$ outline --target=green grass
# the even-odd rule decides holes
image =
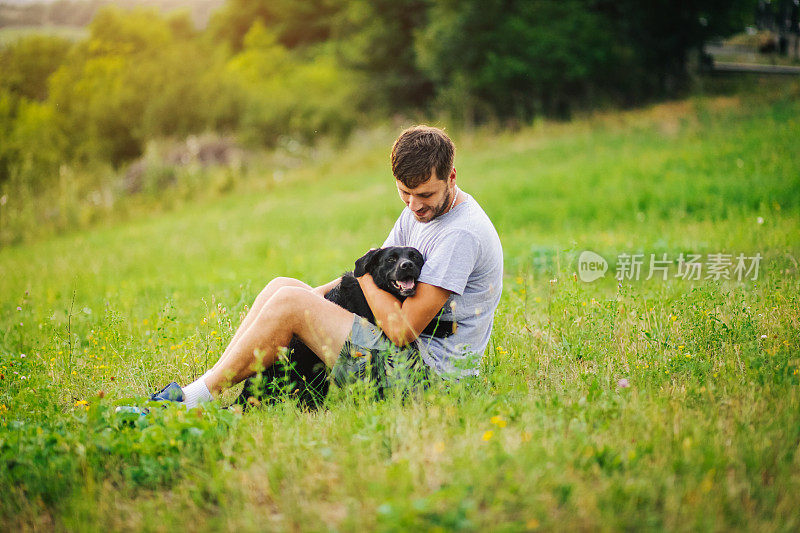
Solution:
[[[174,527],[250,530],[508,530],[545,529],[796,530],[800,525],[800,393],[800,285],[797,261],[800,256],[800,102],[797,84],[778,91],[725,98],[700,98],[561,124],[542,123],[515,133],[456,134],[459,184],[480,201],[495,223],[505,248],[505,290],[479,378],[431,390],[409,401],[369,401],[362,390],[334,391],[323,411],[308,414],[287,402],[240,416],[213,406],[203,411],[160,410],[146,427],[128,427],[112,413],[114,404],[147,394],[174,378],[185,384],[215,360],[258,290],[273,276],[288,275],[317,285],[336,277],[369,247],[379,245],[402,206],[395,195],[386,155],[395,131],[355,140],[339,157],[293,171],[282,182],[182,204],[172,212],[108,222],[90,229],[0,250],[0,522],[5,529],[168,530]],[[620,253],[762,253],[762,272],[756,281],[649,281],[617,283],[613,278],[614,258]],[[587,248],[611,260],[612,273],[589,285],[576,280],[576,256]]]
[[[11,27],[0,28],[0,47],[31,35],[45,35],[61,37],[75,41],[85,38],[88,34],[87,28],[83,28],[66,26],[15,26]]]

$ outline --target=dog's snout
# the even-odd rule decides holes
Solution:
[[[407,259],[400,261],[398,268],[401,270],[412,270],[414,266],[413,262]]]

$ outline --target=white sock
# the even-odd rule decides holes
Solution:
[[[191,409],[195,407],[200,403],[205,402],[212,401],[213,397],[205,383],[205,374],[192,383],[181,388],[184,395],[184,403],[187,409]]]

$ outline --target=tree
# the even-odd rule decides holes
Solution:
[[[258,22],[275,33],[279,43],[291,49],[327,41],[331,35],[331,25],[333,16],[341,9],[341,0],[308,0],[300,2],[293,0],[228,0],[223,8],[214,14],[210,21],[208,31],[215,41],[227,43],[235,53],[244,48],[244,38],[254,23]]]
[[[439,102],[452,110],[480,119],[491,116],[528,119],[536,113],[566,116],[570,106],[590,104],[599,96],[630,104],[656,96],[672,96],[679,92],[688,78],[687,59],[691,49],[700,47],[710,35],[723,35],[737,27],[752,10],[751,0],[650,1],[622,0],[433,0],[425,30],[417,33],[416,46],[420,68],[435,82]]]
[[[331,54],[320,52],[311,58],[300,57],[279,43],[276,34],[257,21],[245,37],[243,50],[229,61],[226,71],[229,78],[241,96],[244,108],[240,125],[251,141],[271,146],[281,135],[295,135],[311,142],[317,134],[332,134],[339,138],[345,135],[355,124],[357,96],[354,91],[359,85],[353,75],[337,63]]]
[[[31,35],[22,38],[5,47],[0,49],[0,70],[3,74],[0,78],[0,87],[4,87],[18,95],[35,100],[45,100],[48,94],[47,81],[49,77],[64,61],[72,45],[70,41],[59,37],[43,35]]]
[[[418,36],[416,44],[421,67],[436,82],[441,104],[451,108],[461,108],[468,116],[477,113],[477,119],[490,115],[528,119],[539,112],[551,114],[564,113],[569,103],[587,96],[590,87],[615,60],[614,37],[600,15],[584,0],[548,0],[533,2],[522,0],[469,0],[461,2],[443,0],[435,3],[431,10],[427,27]]]
[[[433,95],[433,82],[420,68],[414,43],[415,34],[423,30],[427,21],[428,2],[424,0],[354,0],[346,2],[335,18],[333,29],[333,43],[343,63],[364,75],[367,85],[365,89],[371,100],[384,110],[394,111],[411,107],[419,108],[428,102]]]
[[[689,53],[694,49],[699,49],[706,40],[714,36],[724,36],[743,29],[746,21],[752,18],[753,0],[652,0],[644,3],[636,0],[599,0],[596,5],[629,53],[637,86],[635,99],[652,96],[673,96],[684,86],[688,76],[687,63]]]
[[[140,155],[149,139],[167,136],[183,136],[225,123],[218,113],[227,113],[231,109],[218,104],[227,101],[223,71],[225,57],[185,33],[185,24],[174,24],[175,19],[165,20],[156,11],[138,10],[127,12],[111,8],[100,11],[90,27],[90,38],[77,46],[67,61],[51,78],[51,100],[58,110],[62,126],[71,139],[70,156],[79,159],[98,159],[118,164]]]

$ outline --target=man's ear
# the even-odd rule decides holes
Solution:
[[[354,276],[357,277],[363,276],[365,274],[369,271],[374,261],[376,260],[381,249],[372,249],[359,259],[355,263]]]

